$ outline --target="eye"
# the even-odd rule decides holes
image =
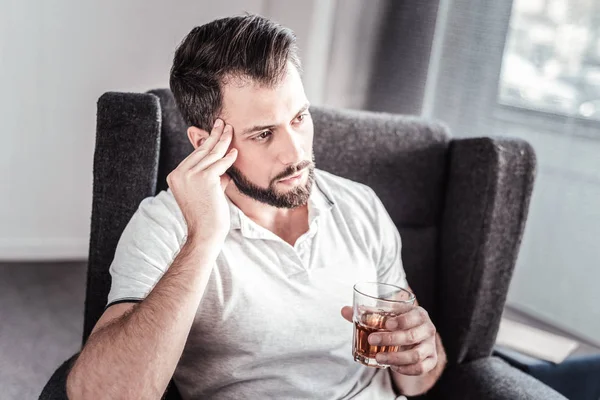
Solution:
[[[305,119],[308,114],[309,113],[304,113],[299,115],[298,115],[295,120],[295,121],[297,124],[301,124]]]
[[[272,134],[272,132],[270,131],[266,131],[262,132],[253,138],[253,140],[260,141],[264,141],[268,139]]]

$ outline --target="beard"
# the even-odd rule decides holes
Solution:
[[[253,183],[237,168],[232,166],[227,170],[227,174],[231,177],[239,191],[243,194],[253,199],[277,208],[286,208],[290,209],[299,207],[307,204],[310,196],[314,179],[314,171],[315,167],[314,162],[308,161],[302,161],[296,165],[287,167],[284,171],[271,180],[271,182],[267,188],[263,188]],[[299,185],[284,193],[281,193],[276,190],[277,181],[293,175],[307,167],[308,169],[308,176],[305,185]]]

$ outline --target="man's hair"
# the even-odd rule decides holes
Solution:
[[[300,72],[301,66],[297,53],[296,36],[291,30],[263,17],[255,15],[245,15],[216,20],[201,26],[195,27],[183,40],[176,50],[170,75],[170,86],[179,109],[186,123],[210,132],[213,124],[223,107],[222,86],[233,79],[249,80],[271,88],[282,80],[287,70],[287,62],[291,62]]]

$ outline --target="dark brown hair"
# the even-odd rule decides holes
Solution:
[[[234,17],[219,19],[193,29],[183,40],[176,50],[170,75],[170,86],[179,109],[186,123],[200,128],[209,132],[222,107],[222,85],[232,79],[249,79],[260,84],[270,86],[276,85],[285,75],[288,60],[301,72],[300,61],[297,54],[296,37],[291,30],[263,17],[254,14]]]

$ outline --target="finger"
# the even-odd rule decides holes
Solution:
[[[226,155],[218,160],[204,170],[210,173],[215,173],[220,176],[224,175],[228,169],[232,166],[236,159],[238,153],[236,148],[232,148]]]
[[[205,157],[199,159],[196,165],[190,167],[191,172],[195,173],[203,170],[207,168],[219,159],[223,158],[227,151],[231,142],[232,136],[232,128],[230,125],[226,125],[222,135],[220,137],[219,141],[215,144],[210,152],[205,155]]]
[[[398,366],[391,366],[390,368],[395,372],[405,375],[416,376],[423,375],[433,370],[437,364],[437,357],[432,356],[419,363],[410,365]]]
[[[349,306],[344,306],[341,310],[341,314],[343,318],[350,322],[352,322],[353,318],[353,308]]]
[[[409,311],[393,318],[389,318],[386,322],[386,329],[393,330],[405,330],[416,327],[425,323],[429,320],[428,312],[421,307],[415,307]]]
[[[210,134],[208,138],[180,163],[180,167],[187,170],[191,168],[195,165],[208,153],[209,153],[219,140],[224,130],[224,125],[225,125],[221,119],[217,119],[214,124]]]
[[[391,345],[395,346],[400,345],[410,345],[419,343],[435,335],[435,327],[431,322],[406,330],[398,330],[389,332],[375,333],[369,335],[368,340],[371,345],[375,345],[382,346]]]
[[[376,360],[381,364],[395,365],[396,366],[417,364],[423,361],[435,353],[435,344],[431,341],[426,341],[412,348],[396,352],[381,352],[376,354]]]

